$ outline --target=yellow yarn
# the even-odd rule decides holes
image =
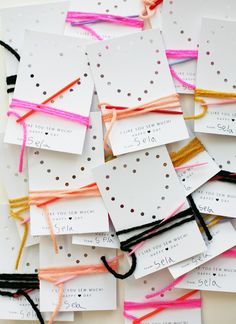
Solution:
[[[209,224],[207,224],[207,227],[210,228],[217,224],[218,223],[224,218],[220,216],[217,216],[215,217],[211,220]],[[204,232],[204,230],[200,225],[200,231],[203,232]],[[204,218],[209,218],[209,216],[207,217]],[[213,215],[209,215],[211,216]]]
[[[236,93],[221,92],[212,90],[207,90],[199,88],[197,88],[196,90],[195,88],[195,93],[194,100],[204,105],[200,106],[202,107],[202,112],[196,115],[190,116],[185,116],[184,118],[185,120],[198,119],[203,117],[207,113],[208,107],[204,99],[200,98],[201,97],[223,98],[236,98]]]
[[[27,210],[29,210],[28,197],[26,196],[24,196],[22,197],[11,199],[9,200],[10,210],[10,216],[20,221],[20,222],[24,221],[24,217],[20,216],[21,213]],[[28,233],[28,223],[23,223],[25,224],[21,224],[24,226],[24,230],[17,256],[15,264],[15,269],[18,269],[19,264],[21,257],[23,249],[24,248]]]
[[[175,168],[183,164],[191,159],[201,152],[205,150],[205,149],[201,142],[195,137],[189,143],[179,150],[180,151],[170,153],[170,157]]]
[[[214,218],[207,226],[209,228],[210,228],[220,222],[223,218],[223,217],[218,216]]]
[[[212,90],[208,90],[199,88],[196,88],[195,91],[195,96],[198,97],[204,97],[221,98],[232,98],[236,97],[236,93],[232,92],[221,92]]]

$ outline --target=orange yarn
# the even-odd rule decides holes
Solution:
[[[60,199],[70,198],[93,197],[100,196],[100,192],[95,182],[88,185],[78,189],[64,190],[47,190],[35,191],[31,191],[29,197],[29,205],[35,205],[38,207],[43,208],[45,219],[46,217],[47,224],[49,228],[51,240],[52,240],[54,249],[56,254],[58,254],[58,246],[52,223],[47,205]]]
[[[159,113],[164,113],[169,109],[180,108],[179,95],[175,93],[155,100],[153,100],[147,103],[132,107],[120,110],[113,109],[111,110],[106,109],[106,107],[111,105],[104,102],[98,105],[99,108],[104,107],[105,109],[102,113],[103,122],[110,122],[110,124],[105,135],[104,139],[104,143],[105,149],[108,148],[108,138],[113,127],[117,119],[118,120],[141,115],[153,112],[157,109]]]
[[[107,272],[107,270],[103,263],[99,263],[101,264],[85,265],[68,266],[60,267],[53,267],[43,268],[39,269],[39,273],[38,276],[39,280],[43,280],[52,283],[58,287],[59,289],[58,301],[53,313],[50,318],[48,324],[52,324],[57,315],[60,310],[62,303],[65,282],[74,279],[79,276],[82,275],[98,273],[103,273]],[[117,268],[117,261],[112,260],[108,263],[115,271]]]
[[[69,198],[89,197],[94,196],[100,196],[100,193],[98,188],[95,182],[83,187],[82,187],[78,189],[64,190],[48,190],[34,191],[30,191],[29,200],[29,204],[32,205],[36,205],[37,207],[41,207],[48,204],[60,199]]]

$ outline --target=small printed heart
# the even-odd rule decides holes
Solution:
[[[219,201],[219,198],[216,198],[216,201]]]
[[[213,276],[216,276],[216,273],[213,273]]]
[[[165,248],[166,251],[168,251],[168,248]]]
[[[45,135],[48,135],[48,132],[45,132]]]
[[[69,217],[69,220],[72,220],[72,217]]]
[[[148,129],[147,133],[151,133],[150,129],[149,131]]]
[[[236,121],[234,120],[236,119],[232,119],[232,122]]]
[[[185,182],[185,179],[182,179],[183,182]]]
[[[81,294],[78,294],[78,297],[81,297]]]

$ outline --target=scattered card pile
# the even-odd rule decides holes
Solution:
[[[6,126],[0,142],[0,173],[8,199],[7,203],[0,205],[1,216],[0,237],[0,320],[37,320],[41,323],[60,321],[74,321],[74,312],[123,309],[124,323],[167,324],[201,324],[201,290],[236,293],[236,234],[234,220],[236,216],[236,105],[235,53],[236,49],[236,1],[202,0],[197,2],[192,0],[72,0],[29,6],[8,8],[0,11],[3,35],[0,45],[5,49],[6,75],[6,88],[9,98]],[[125,288],[124,300],[117,301],[117,283],[123,279]],[[182,106],[181,94],[190,94],[194,108]]]

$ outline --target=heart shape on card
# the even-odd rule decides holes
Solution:
[[[174,92],[173,90],[167,89],[167,85],[163,78],[171,82],[170,72],[160,34],[149,31],[128,35],[121,40],[115,39],[96,44],[96,47],[92,45],[88,47],[88,53],[91,67],[94,74],[94,78],[100,101],[105,101],[111,104],[120,105],[134,105],[150,101]],[[135,76],[138,69],[140,77],[138,82],[135,82]],[[145,58],[149,64],[143,65]],[[134,51],[136,55],[135,61],[133,58]],[[145,46],[145,52],[142,51]],[[171,87],[169,83],[168,88]],[[123,67],[126,67],[125,71]]]
[[[37,178],[37,174],[42,174],[46,188],[48,184],[55,189],[72,188],[79,188],[84,179],[90,174],[90,169],[103,162],[102,134],[100,117],[100,113],[92,113],[90,117],[91,123],[87,131],[85,142],[84,154],[79,156],[77,155],[71,155],[41,150],[32,150],[32,154],[30,154],[30,167],[29,165],[31,179],[30,186],[34,181],[38,182]],[[30,171],[32,170],[31,165],[33,166],[33,173]],[[64,165],[67,165],[66,170],[64,169]]]
[[[158,219],[166,217],[168,213],[180,204],[184,202],[185,198],[182,187],[178,180],[168,153],[165,146],[151,149],[125,155],[118,158],[94,169],[94,175],[100,191],[109,212],[112,218],[116,230],[148,223]]]

